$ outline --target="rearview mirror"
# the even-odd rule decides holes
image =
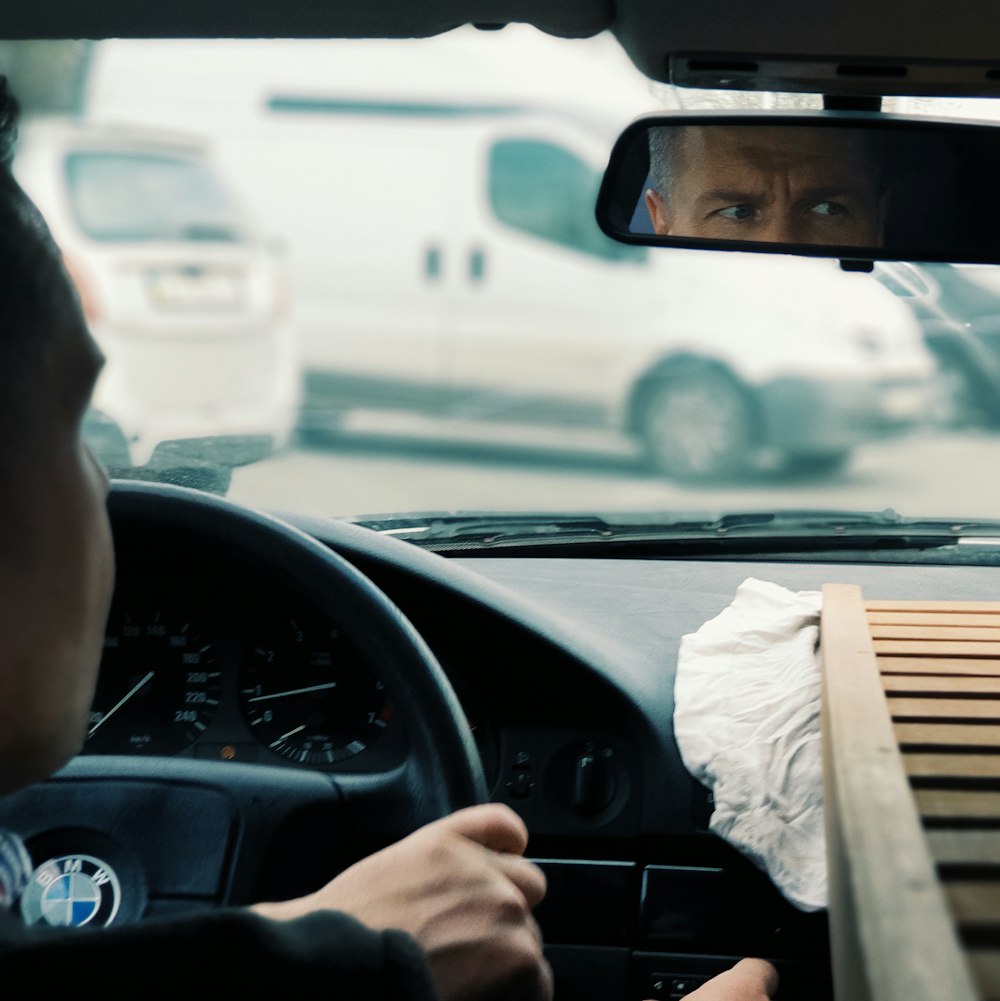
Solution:
[[[623,243],[802,254],[863,261],[888,260],[1000,263],[1000,199],[995,194],[1000,176],[1000,126],[856,112],[741,114],[723,112],[645,116],[629,125],[614,146],[598,197],[597,221],[606,234]]]

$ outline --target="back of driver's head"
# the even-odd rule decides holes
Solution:
[[[12,161],[16,153],[18,106],[5,81],[0,76],[0,466],[9,469],[32,458],[23,446],[27,428],[38,431],[42,425],[39,413],[67,415],[75,424],[80,421],[102,358],[87,328],[76,290],[64,266],[63,256],[40,212],[19,185],[12,172]]]
[[[6,77],[0,76],[0,162],[3,166],[8,167],[12,158],[14,145],[16,138],[16,126],[19,112],[18,105],[9,88]]]
[[[20,109],[6,79],[0,75],[0,345],[20,342],[25,349],[44,347],[49,326],[44,319],[62,310],[75,308],[77,296],[63,265],[62,256],[41,214],[19,185],[12,170],[17,143]]]

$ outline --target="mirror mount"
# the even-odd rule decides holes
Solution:
[[[839,259],[840,269],[846,272],[872,273],[874,269],[874,261],[870,260],[844,259]]]
[[[823,94],[823,109],[829,111],[849,111],[880,112],[882,108],[882,96],[847,95],[837,94]]]

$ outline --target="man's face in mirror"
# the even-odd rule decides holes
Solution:
[[[882,246],[887,200],[879,158],[866,129],[763,126],[688,126],[659,129],[651,142],[651,173],[654,186],[645,193],[645,202],[655,231],[658,235],[730,240],[877,247]]]

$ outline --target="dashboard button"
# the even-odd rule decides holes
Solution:
[[[528,798],[534,785],[530,771],[524,770],[515,770],[507,784],[509,797],[513,799],[524,799]]]
[[[672,973],[654,973],[650,978],[650,992],[654,1001],[680,1001],[707,982],[709,978],[705,976],[693,975],[678,976]]]

